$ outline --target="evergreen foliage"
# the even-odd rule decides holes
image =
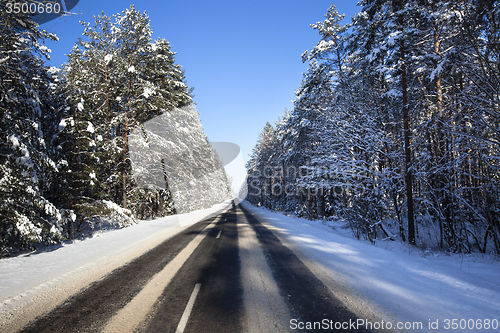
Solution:
[[[45,194],[50,182],[49,175],[57,171],[49,150],[50,139],[44,134],[49,125],[43,117],[51,111],[47,104],[50,99],[52,81],[50,75],[43,66],[43,58],[49,57],[49,50],[38,41],[45,38],[55,39],[55,36],[38,29],[37,25],[25,14],[13,15],[7,13],[4,2],[0,2],[0,29],[1,33],[0,54],[0,256],[5,255],[11,247],[29,249],[33,242],[56,242],[60,236],[58,228],[60,217],[59,211],[45,199]]]
[[[0,51],[0,258],[15,250],[32,249],[36,243],[52,243],[74,238],[94,229],[104,220],[120,226],[126,226],[138,219],[161,217],[181,211],[199,208],[185,209],[186,203],[172,196],[166,176],[161,186],[139,186],[132,175],[129,135],[147,122],[175,111],[177,115],[169,126],[182,127],[183,117],[191,118],[190,127],[181,133],[197,147],[198,166],[202,171],[197,178],[192,173],[182,180],[187,184],[197,180],[196,185],[206,188],[203,199],[204,204],[213,204],[229,198],[227,178],[215,152],[209,146],[194,108],[178,109],[192,104],[192,95],[185,82],[184,72],[175,61],[175,54],[166,40],[161,38],[153,42],[149,17],[132,7],[111,17],[104,14],[94,17],[94,24],[83,22],[83,38],[76,43],[69,55],[68,61],[61,69],[44,67],[43,57],[48,58],[50,51],[42,43],[45,38],[58,39],[54,35],[44,32],[28,15],[7,13],[4,2],[0,2],[0,27],[2,34]],[[158,163],[164,163],[166,157],[159,156]]]
[[[360,10],[346,26],[340,23],[343,18],[332,4],[323,21],[310,26],[320,34],[319,44],[302,55],[304,61],[310,61],[310,69],[305,75],[292,111],[279,120],[273,132],[267,124],[248,164],[248,200],[254,204],[291,212],[312,219],[343,218],[348,222],[356,236],[375,241],[378,236],[393,238],[385,224],[395,225],[400,239],[424,248],[436,248],[456,252],[500,252],[499,149],[499,30],[500,7],[495,2],[465,1],[365,0],[359,2]],[[277,183],[286,193],[270,191]]]

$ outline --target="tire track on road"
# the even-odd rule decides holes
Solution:
[[[193,289],[197,284],[201,285],[189,317],[185,326],[185,332],[241,332],[241,320],[243,307],[238,244],[237,220],[233,208],[208,234],[195,251],[183,265],[176,276],[165,290],[151,311],[146,321],[140,325],[138,332],[175,332],[192,293]]]
[[[239,242],[240,248],[240,254],[242,265],[242,276],[244,292],[244,304],[245,308],[243,321],[244,331],[250,333],[273,332],[288,332],[290,317],[288,308],[280,294],[279,289],[267,262],[262,248],[252,227],[242,210],[238,209],[239,230],[240,238]]]
[[[290,312],[291,317],[299,322],[305,323],[309,322],[312,323],[316,322],[323,323],[323,319],[330,323],[346,323],[355,322],[358,318],[355,314],[345,307],[330,291],[289,248],[282,244],[280,240],[271,231],[258,221],[256,217],[239,205],[238,208],[244,212],[246,218],[252,226],[263,249],[268,264],[276,281],[280,291],[280,295],[284,298]],[[371,332],[367,330],[359,330],[341,329],[334,331],[343,332]],[[307,332],[324,331],[323,329],[313,330],[306,330]]]
[[[20,331],[24,333],[37,332],[93,332],[100,331],[106,322],[137,295],[154,275],[160,271],[217,217],[213,217],[199,222],[180,233],[166,240],[158,246],[127,264],[113,271],[102,279],[91,284],[83,291],[71,297],[62,304],[43,316],[36,319]]]

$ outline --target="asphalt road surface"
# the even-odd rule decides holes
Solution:
[[[355,322],[358,318],[344,306],[289,248],[282,244],[273,232],[242,207],[233,204],[233,208],[216,217],[200,221],[129,263],[113,271],[104,278],[93,283],[45,315],[32,321],[22,332],[214,332],[312,332],[316,331],[361,332],[346,326],[335,330],[333,322]],[[312,323],[322,323],[314,328]]]

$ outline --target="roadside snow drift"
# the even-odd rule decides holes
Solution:
[[[101,278],[113,270],[138,257],[159,244],[197,222],[219,214],[231,207],[231,202],[227,201],[207,209],[179,215],[174,215],[151,221],[144,221],[126,228],[106,232],[82,241],[78,241],[74,244],[59,245],[43,248],[36,252],[0,260],[0,332],[12,331],[12,327],[21,327],[35,317],[48,311],[92,282]]]
[[[497,332],[500,328],[500,262],[496,259],[480,255],[441,255],[424,258],[421,252],[394,242],[384,242],[376,246],[341,235],[333,229],[320,223],[286,216],[253,206],[244,201],[243,206],[268,225],[286,245],[290,246],[304,262],[332,291],[338,297],[361,318],[368,318],[374,323],[383,320],[396,331],[404,331],[405,329],[396,329],[398,322],[401,328],[419,332],[453,331],[452,327],[459,327],[454,331],[483,332]]]

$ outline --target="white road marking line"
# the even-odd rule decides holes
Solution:
[[[222,232],[222,230],[220,230],[216,238],[218,239],[220,236]]]
[[[199,234],[174,258],[158,273],[154,276],[146,286],[123,308],[113,317],[109,320],[102,332],[103,333],[126,333],[134,331],[146,317],[156,301],[161,295],[164,290],[184,263],[191,255],[197,247],[206,236],[209,230],[215,226],[222,218],[220,216],[211,223]]]
[[[194,288],[186,307],[176,330],[176,333],[183,333],[188,321],[191,312],[195,302],[198,293],[201,287],[201,283],[197,283]]]

